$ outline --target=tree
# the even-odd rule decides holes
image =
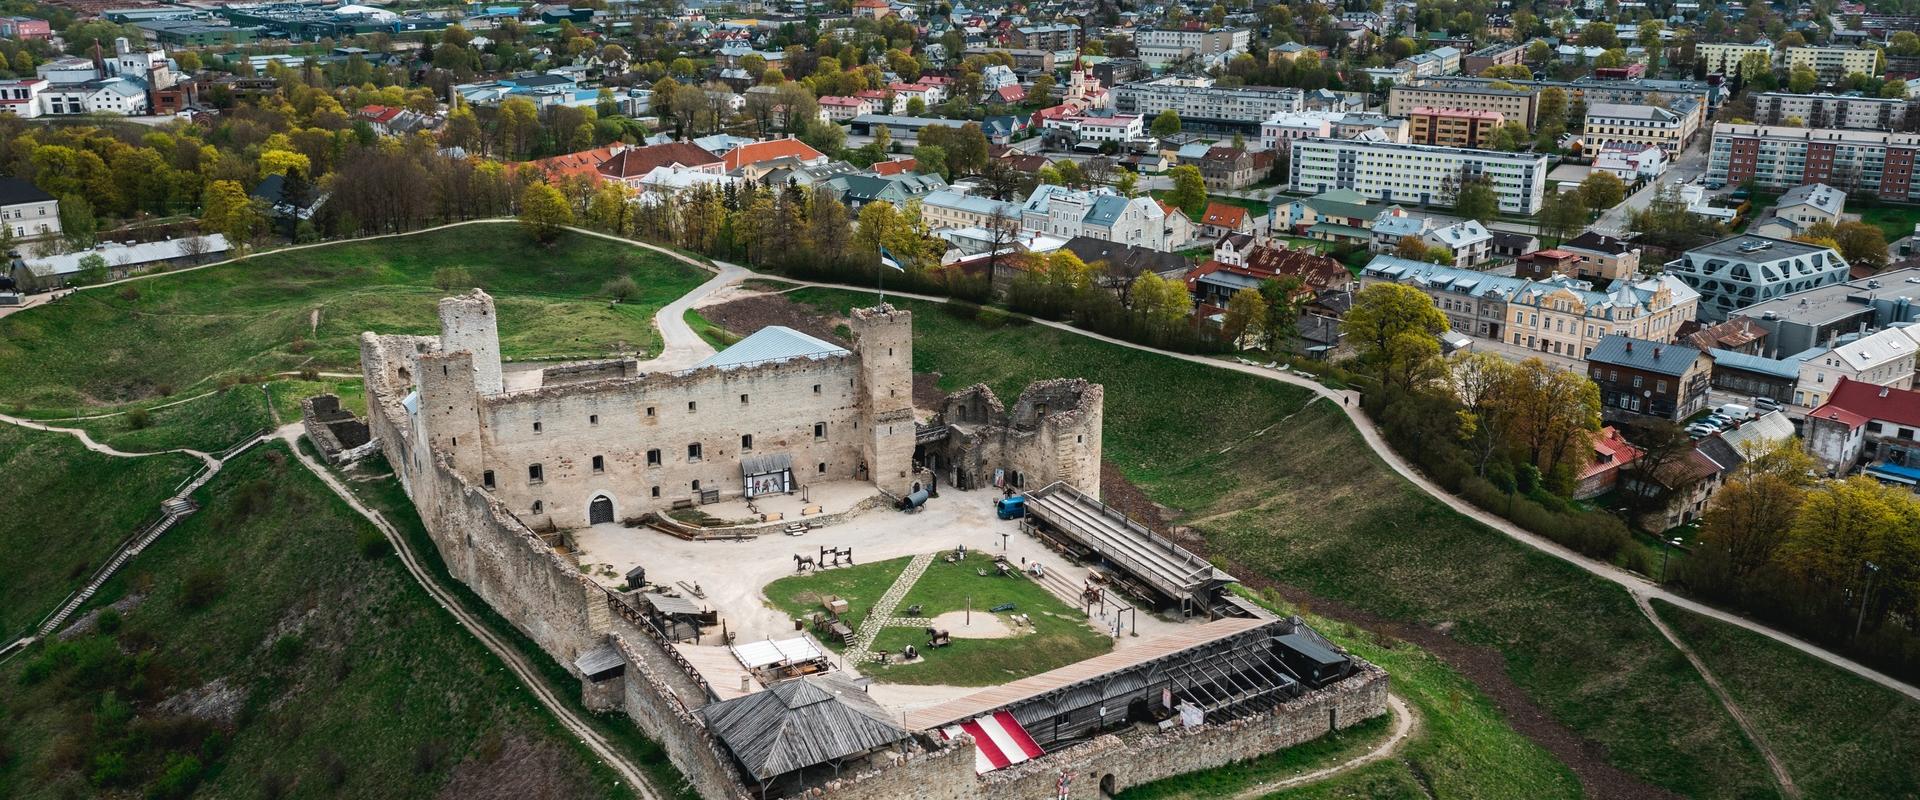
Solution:
[[[1469,220],[1491,220],[1498,215],[1498,200],[1495,194],[1490,180],[1484,177],[1476,177],[1463,180],[1456,194],[1454,205],[1456,215]]]
[[[1426,243],[1421,237],[1410,235],[1401,238],[1396,245],[1394,255],[1400,258],[1417,261],[1426,261],[1429,249]]]
[[[222,233],[233,247],[240,247],[250,240],[259,222],[259,217],[248,194],[238,181],[218,180],[208,184],[202,199],[201,229]]]
[[[262,175],[284,175],[296,170],[304,174],[311,172],[311,162],[308,156],[301,153],[287,150],[270,149],[262,151],[259,157],[259,170]]]
[[[90,253],[81,258],[78,264],[78,271],[72,282],[75,285],[95,285],[106,282],[110,276],[108,263],[104,256],[98,253]]]
[[[948,163],[948,154],[945,148],[937,145],[921,144],[913,149],[912,154],[917,164],[916,171],[922,174],[937,174],[946,179],[951,179],[952,172]]]
[[[1168,173],[1173,182],[1173,188],[1165,198],[1166,202],[1184,211],[1191,217],[1201,213],[1207,204],[1207,194],[1204,178],[1197,167],[1190,165],[1181,165],[1175,167]]]
[[[455,291],[464,288],[479,287],[478,283],[470,271],[464,267],[458,266],[448,266],[436,269],[432,277],[435,286],[443,292]]]
[[[1620,204],[1625,199],[1625,186],[1619,178],[1609,172],[1597,171],[1590,174],[1581,182],[1579,190],[1582,202],[1593,211],[1598,212]]]
[[[632,207],[625,185],[612,181],[607,181],[600,184],[593,192],[586,213],[587,225],[594,229],[618,235],[625,235],[630,232]]]
[[[1295,333],[1303,298],[1311,295],[1305,289],[1305,285],[1300,277],[1290,275],[1264,280],[1257,287],[1266,305],[1266,314],[1262,324],[1263,348],[1271,353],[1281,350]]]
[[[1506,358],[1489,353],[1465,351],[1453,356],[1445,372],[1450,390],[1462,406],[1460,413],[1460,436],[1464,445],[1474,457],[1476,474],[1484,476],[1493,456],[1508,445],[1508,434],[1514,418],[1510,404],[1505,402],[1517,380],[1518,367]]]
[[[1614,24],[1606,22],[1595,21],[1582,28],[1579,39],[1581,45],[1591,47],[1614,48],[1619,46],[1619,42]]]
[[[1838,250],[1847,261],[1876,268],[1885,267],[1889,261],[1889,250],[1883,232],[1878,226],[1856,221],[1844,221],[1833,227],[1833,239],[1838,245]]]
[[[1576,191],[1557,191],[1548,193],[1544,201],[1540,217],[1541,232],[1556,244],[1574,236],[1583,228],[1588,218],[1580,193]]]
[[[1355,294],[1352,306],[1342,322],[1342,331],[1358,352],[1360,362],[1376,375],[1384,384],[1410,390],[1429,382],[1435,377],[1440,351],[1438,336],[1449,329],[1448,320],[1428,295],[1413,287],[1389,283],[1379,283],[1367,287]]]
[[[1592,433],[1600,428],[1601,406],[1598,386],[1582,373],[1568,371],[1530,357],[1519,365],[1518,379],[1510,386],[1507,402],[1511,403],[1516,442],[1526,453],[1529,461],[1544,474],[1552,476],[1571,455],[1585,452]]]
[[[1244,341],[1262,341],[1266,329],[1264,325],[1268,310],[1266,301],[1258,290],[1253,288],[1242,288],[1234,293],[1229,299],[1222,328],[1225,338],[1237,348]]]
[[[1053,92],[1057,83],[1050,74],[1043,74],[1034,78],[1032,85],[1026,95],[1029,102],[1044,108],[1054,105]]]
[[[1166,109],[1154,118],[1149,129],[1151,134],[1156,138],[1165,139],[1178,135],[1182,128],[1182,122],[1178,114],[1172,109]]]
[[[1788,83],[1789,91],[1799,94],[1811,92],[1818,84],[1818,75],[1811,67],[1802,64],[1793,66],[1789,72]]]
[[[573,225],[575,220],[572,208],[562,193],[547,183],[534,182],[527,185],[520,198],[521,210],[519,220],[523,228],[540,244],[550,244],[557,240],[567,226]]]
[[[1170,328],[1185,322],[1192,315],[1192,300],[1182,280],[1169,280],[1150,270],[1141,275],[1135,283],[1132,291],[1134,311],[1145,318],[1149,324],[1157,327]]]
[[[76,248],[91,247],[96,241],[99,228],[99,222],[92,205],[83,195],[71,194],[59,197],[58,213],[63,238],[72,246]]]
[[[1742,454],[1749,458],[1713,496],[1712,503],[1702,517],[1701,536],[1702,545],[1725,551],[1732,576],[1738,580],[1768,565],[1791,529],[1807,488],[1813,483],[1814,460],[1799,447],[1798,441],[1790,438],[1767,451]]]

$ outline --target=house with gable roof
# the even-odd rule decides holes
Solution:
[[[1021,207],[1022,229],[1068,239],[1081,236],[1157,250],[1168,250],[1166,213],[1161,204],[1150,197],[1124,197],[1104,188],[1073,190],[1059,185],[1043,184],[1035,188]]]

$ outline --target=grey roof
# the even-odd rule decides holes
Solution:
[[[625,659],[611,643],[604,643],[599,646],[582,654],[575,660],[574,664],[579,673],[589,678],[608,673],[625,665]]]
[[[644,593],[641,598],[656,611],[662,614],[694,616],[702,613],[700,608],[687,599],[658,593]]]
[[[1590,316],[1600,316],[1613,307],[1644,307],[1661,286],[1667,288],[1676,305],[1698,293],[1679,280],[1665,275],[1644,279],[1636,283],[1617,282],[1609,292],[1595,291],[1590,283],[1565,276],[1555,276],[1542,280],[1532,280],[1434,264],[1382,254],[1374,257],[1362,270],[1363,276],[1409,284],[1438,291],[1510,302],[1532,302],[1540,295],[1560,290],[1572,291],[1578,296]]]
[[[966,212],[987,215],[1002,211],[1010,217],[1017,220],[1020,213],[1020,205],[1013,203],[976,195],[969,195],[950,190],[942,190],[929,193],[921,198],[923,206],[950,208]]]
[[[846,349],[785,326],[768,326],[697,364],[694,368],[715,367],[729,369],[762,363],[787,361],[802,358],[814,360],[849,354]]]
[[[0,177],[0,205],[10,205],[24,203],[53,201],[54,197],[27,180],[15,177]]]
[[[908,733],[888,719],[887,712],[861,690],[836,672],[778,683],[766,690],[702,707],[697,711],[709,728],[756,780],[762,781],[794,771],[867,752],[907,739]]]
[[[1650,105],[1615,103],[1594,103],[1587,108],[1587,117],[1639,119],[1648,120],[1664,123],[1670,123],[1678,120],[1678,115],[1664,108]]]
[[[1814,350],[1777,359],[1716,348],[1708,351],[1715,361],[1715,369],[1719,370],[1723,368],[1767,375],[1788,380],[1797,380],[1799,366]]]
[[[1104,195],[1097,197],[1092,207],[1082,222],[1103,226],[1110,226],[1120,218],[1128,206],[1129,199],[1115,195]]]
[[[1781,195],[1773,208],[1776,213],[1781,209],[1797,205],[1808,205],[1825,214],[1838,215],[1843,211],[1845,204],[1845,196],[1840,190],[1822,183],[1815,183],[1794,187]]]
[[[1829,248],[1803,242],[1746,234],[1742,234],[1717,241],[1687,252],[1691,254],[1698,254],[1750,263],[1767,262],[1823,252],[1832,252]]]
[[[1617,365],[1676,377],[1684,375],[1701,353],[1699,350],[1681,345],[1667,344],[1613,334],[1603,337],[1587,357],[1589,362]]]

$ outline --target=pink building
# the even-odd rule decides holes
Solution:
[[[50,40],[53,36],[49,21],[27,17],[12,16],[14,17],[0,17],[0,37],[24,40]]]

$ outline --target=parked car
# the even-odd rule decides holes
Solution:
[[[1753,400],[1753,406],[1763,412],[1769,412],[1781,410],[1783,406],[1779,401],[1766,397],[1755,397]]]

